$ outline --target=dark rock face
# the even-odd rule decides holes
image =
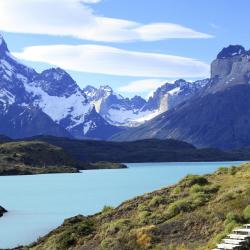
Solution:
[[[150,97],[147,103],[143,108],[143,110],[150,110],[159,109],[163,111],[166,111],[189,99],[208,83],[208,79],[201,80],[193,82],[188,82],[182,79],[180,79],[172,83],[166,83],[155,91],[152,97]]]
[[[1,120],[0,127],[0,133],[8,136],[12,138],[21,138],[28,137],[36,135],[52,135],[64,137],[71,137],[70,133],[68,132],[57,124],[53,122],[51,118],[39,109],[30,107],[23,107],[16,105],[11,105],[6,112],[0,112],[0,119]]]
[[[42,72],[42,73],[35,78],[35,82],[47,93],[51,96],[57,96],[61,97],[63,96],[68,97],[73,94],[77,92],[77,90],[81,90],[80,89],[76,83],[67,72],[59,68],[52,68]]]
[[[236,55],[241,55],[246,53],[246,51],[244,47],[240,45],[230,45],[227,47],[222,49],[222,51],[217,55],[217,59],[222,59],[229,58]]]
[[[71,131],[71,133],[74,137],[79,138],[85,138],[100,139],[105,140],[110,137],[114,134],[119,132],[123,130],[123,129],[116,126],[111,125],[103,118],[96,112],[95,108],[93,108],[89,113],[85,115],[85,123],[74,127]],[[82,131],[84,131],[84,137],[80,136],[82,135]],[[100,128],[102,129],[100,131],[99,127]]]

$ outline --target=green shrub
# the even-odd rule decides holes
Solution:
[[[243,222],[243,219],[241,215],[231,212],[229,212],[226,216],[225,225],[227,225],[233,222],[235,225],[235,223],[239,223]]]
[[[205,205],[204,204],[209,200],[210,196],[207,194],[203,193],[196,193],[192,195],[190,201],[192,207],[195,208],[199,206]]]
[[[106,235],[111,235],[116,233],[120,231],[128,231],[130,228],[130,221],[127,219],[121,219],[113,221],[112,221],[108,223],[104,224],[103,229],[103,233]]]
[[[151,214],[149,211],[143,211],[138,214],[138,218],[140,223],[145,223],[149,222],[149,218]]]
[[[233,167],[221,167],[217,170],[217,174],[228,174],[232,175],[236,174],[238,170],[236,166],[231,166]]]
[[[106,239],[102,240],[101,245],[101,249],[103,250],[107,250],[114,249],[115,245],[116,245],[116,241],[115,238],[107,237],[109,238],[104,238]]]
[[[57,247],[56,250],[65,250],[69,248],[69,247],[74,245],[76,241],[75,242],[75,238],[74,235],[73,230],[67,230],[57,236],[56,242],[55,242]]]
[[[148,206],[147,206],[143,204],[139,204],[137,208],[138,211],[140,212],[144,211],[148,211],[149,210]]]
[[[164,203],[165,200],[163,196],[157,195],[155,196],[150,200],[149,205],[150,207],[159,206],[160,204]]]
[[[170,204],[167,210],[167,214],[170,218],[175,216],[182,212],[186,212],[191,210],[190,201],[187,199],[181,199],[183,200],[178,200]]]
[[[196,184],[198,184],[202,186],[202,185],[206,185],[208,184],[208,180],[205,177],[197,175],[187,175],[181,182],[182,185],[186,187],[190,187]]]
[[[93,221],[89,220],[87,220],[83,222],[78,225],[76,225],[72,228],[74,228],[76,234],[82,236],[86,236],[90,234],[95,230]]]
[[[109,212],[113,211],[114,208],[111,206],[104,206],[101,212],[104,213],[111,213]]]
[[[171,194],[174,195],[180,194],[182,190],[180,186],[176,186],[173,190]]]
[[[249,221],[250,219],[250,205],[249,205],[244,209],[243,214],[245,219]]]
[[[204,190],[203,186],[199,185],[200,184],[197,184],[193,185],[190,189],[190,193],[197,193],[205,191]]]

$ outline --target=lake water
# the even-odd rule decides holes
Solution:
[[[0,177],[0,204],[9,211],[0,220],[0,248],[8,248],[30,243],[61,224],[65,218],[81,214],[87,215],[95,213],[101,210],[104,205],[108,205],[117,206],[123,201],[153,190],[175,183],[188,174],[203,174],[212,172],[221,166],[239,165],[242,162],[210,162],[208,163],[130,163],[128,169],[110,170],[95,170],[85,171],[79,174],[54,174],[48,175],[18,176]]]

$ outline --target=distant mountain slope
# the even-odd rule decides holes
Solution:
[[[199,147],[213,147],[225,149],[245,147],[250,145],[250,138],[249,134],[250,128],[250,122],[249,118],[250,112],[250,60],[249,52],[240,46],[231,46],[223,49],[219,54],[217,58],[211,65],[211,80],[199,91],[197,95],[183,103],[153,119],[137,128],[131,129],[114,136],[114,140],[135,140],[147,138],[154,138],[165,139],[170,138],[187,141]]]
[[[108,86],[102,86],[98,89],[92,86],[88,86],[82,90],[86,95],[88,99],[95,107],[97,112],[106,120],[110,123],[117,126],[124,126],[133,127],[138,126],[164,112],[175,107],[182,102],[189,99],[197,93],[197,91],[204,87],[208,83],[208,79],[192,82],[192,83],[181,79],[171,83],[166,83],[159,87],[147,101],[139,96],[136,96],[130,99],[122,96],[116,93]]]
[[[0,128],[0,133],[8,136],[14,138],[21,138],[29,136],[40,135],[50,135],[59,136],[72,137],[71,134],[62,127],[57,124],[46,114],[41,110],[36,108],[32,106],[28,107],[13,104],[9,106],[7,110],[0,112],[0,121],[1,119]]]
[[[79,140],[46,136],[41,136],[37,137],[29,138],[25,140],[33,140],[44,141],[50,144],[58,146],[62,148],[76,160],[84,162],[95,162],[104,161],[124,163],[129,162],[155,162],[202,161],[212,161],[235,160],[243,160],[250,159],[249,149],[236,152],[225,152],[220,150],[209,148],[199,149],[188,143],[174,140],[161,140],[153,139],[129,142],[111,142],[105,141],[83,140]]]

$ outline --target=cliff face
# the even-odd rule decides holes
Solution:
[[[210,86],[210,92],[214,93],[216,92],[232,86],[244,84],[250,84],[250,51],[246,51],[244,47],[238,45],[232,46],[232,45],[226,48],[225,48],[218,54],[216,59],[212,62],[211,67],[211,75],[212,83]]]

